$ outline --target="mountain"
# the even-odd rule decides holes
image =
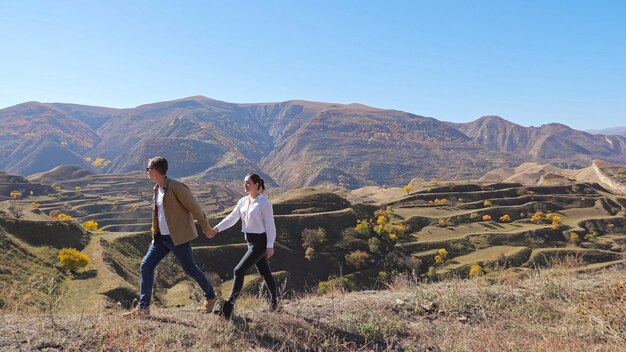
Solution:
[[[472,122],[463,124],[455,124],[458,129],[479,144],[495,151],[515,153],[528,161],[534,161],[551,160],[566,166],[588,166],[594,158],[603,158],[623,163],[626,158],[626,139],[620,136],[612,135],[593,135],[589,133],[572,129],[565,125],[556,123],[547,124],[540,127],[523,127],[505,120],[497,116],[486,116]]]
[[[608,128],[597,130],[588,130],[587,132],[594,134],[615,135],[626,136],[626,126],[622,126],[620,127],[616,127]]]
[[[330,185],[352,189],[369,185],[402,186],[414,178],[476,178],[495,168],[510,167],[527,161],[550,162],[561,167],[588,167],[594,158],[626,164],[625,137],[593,135],[558,124],[526,128],[493,116],[483,117],[471,123],[455,124],[395,110],[385,110],[358,104],[337,104],[296,100],[274,103],[235,104],[197,96],[177,100],[148,104],[128,109],[118,109],[70,104],[29,102],[0,110],[0,136],[1,168],[12,174],[27,175],[46,171],[61,164],[70,164],[98,173],[123,173],[143,170],[149,158],[160,154],[170,161],[170,175],[196,182],[239,183],[247,171],[259,173],[271,184],[287,188],[302,186]]]

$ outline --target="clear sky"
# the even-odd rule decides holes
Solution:
[[[468,122],[485,115],[497,115],[526,127],[557,121],[582,130],[626,125],[626,1],[529,1],[525,0],[471,1],[346,1],[293,1],[62,1],[0,0],[0,109],[27,101],[74,103],[121,108],[197,95],[235,103],[283,101],[297,99],[342,103],[356,102],[382,108],[392,108],[447,121]]]

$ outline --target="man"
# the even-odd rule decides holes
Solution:
[[[157,265],[169,252],[173,252],[188,275],[195,279],[204,292],[203,309],[207,312],[211,312],[216,300],[215,294],[211,285],[204,274],[195,263],[190,242],[198,236],[196,230],[193,219],[197,220],[206,236],[210,238],[215,236],[205,214],[187,186],[182,183],[167,177],[168,164],[166,159],[162,157],[156,157],[149,160],[146,170],[150,180],[155,181],[153,201],[152,232],[153,240],[150,247],[141,264],[140,297],[138,306],[130,312],[124,314],[125,317],[142,317],[150,315],[150,304],[154,279],[154,270]]]

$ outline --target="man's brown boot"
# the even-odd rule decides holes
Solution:
[[[203,312],[210,313],[213,311],[213,308],[217,300],[217,297],[213,297],[215,298],[204,298],[202,304],[202,305],[199,309],[203,311]]]
[[[150,317],[150,307],[142,307],[138,306],[129,312],[123,314],[122,316],[125,318],[146,318]]]

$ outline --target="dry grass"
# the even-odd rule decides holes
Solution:
[[[225,321],[212,315],[196,312],[195,307],[155,309],[151,320],[125,320],[120,317],[121,310],[112,309],[89,315],[66,315],[45,308],[39,313],[18,313],[4,309],[0,326],[0,351],[40,350],[167,351],[192,350],[265,350],[288,351],[297,350],[464,351],[621,351],[626,343],[626,279],[622,266],[591,273],[575,271],[578,260],[571,258],[551,269],[520,271],[505,270],[496,278],[482,277],[472,280],[453,279],[431,284],[424,284],[405,277],[392,281],[386,290],[357,292],[334,291],[327,295],[307,294],[285,301],[280,312],[270,312],[261,298],[249,296],[240,298],[232,321]]]

